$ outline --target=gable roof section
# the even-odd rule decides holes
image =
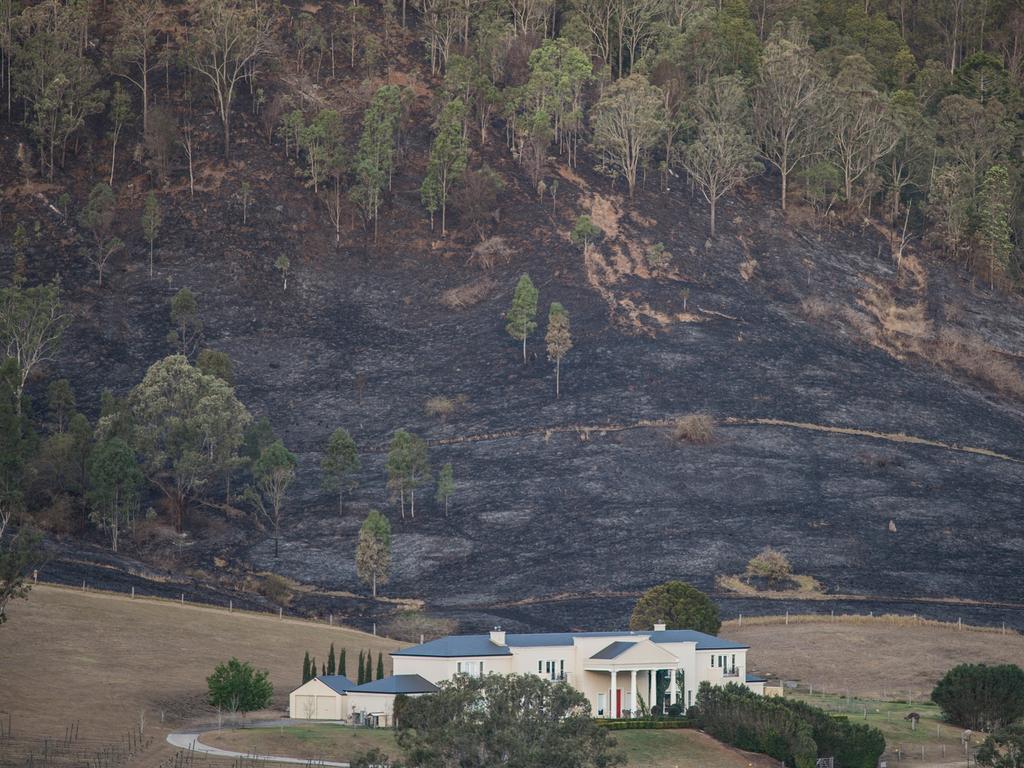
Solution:
[[[636,642],[622,641],[615,641],[602,649],[590,657],[592,660],[613,660],[638,644]]]
[[[338,694],[343,694],[356,688],[356,684],[344,675],[326,675],[324,676],[319,676],[315,679],[326,685]]]
[[[401,675],[393,675],[355,687],[351,692],[358,693],[391,694],[421,694],[438,692],[439,688],[419,675],[415,674],[403,674]]]
[[[634,642],[617,641],[612,643],[597,653],[590,657],[590,661],[609,661],[615,664],[642,665],[658,664],[675,665],[679,660],[667,650],[645,638]]]

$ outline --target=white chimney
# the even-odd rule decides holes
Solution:
[[[654,632],[662,632],[666,631],[666,623],[654,623]]]
[[[490,641],[496,645],[503,646],[506,644],[506,633],[498,625],[492,630],[490,632]]]

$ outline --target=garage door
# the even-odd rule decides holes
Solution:
[[[293,717],[303,719],[335,719],[334,697],[326,696],[300,695],[296,697],[296,712],[292,714]]]

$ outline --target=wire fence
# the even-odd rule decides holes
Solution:
[[[36,734],[16,728],[12,716],[8,713],[0,723],[0,768],[119,768],[147,751],[152,746],[153,738],[145,733],[143,724],[124,732],[116,739],[87,738],[79,734],[79,722],[68,723],[62,734]]]

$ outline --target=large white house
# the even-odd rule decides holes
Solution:
[[[488,634],[450,636],[392,652],[393,676],[361,686],[319,677],[291,693],[291,717],[315,719],[349,719],[365,717],[384,725],[392,721],[394,697],[399,694],[416,695],[433,692],[438,684],[459,674],[535,674],[551,680],[563,680],[585,694],[596,717],[613,718],[628,717],[653,704],[666,707],[678,703],[683,709],[692,705],[701,682],[722,685],[732,682],[743,684],[758,693],[764,693],[764,679],[746,673],[747,646],[693,630],[666,630],[664,624],[656,624],[651,631],[546,633],[516,634],[495,629]]]

